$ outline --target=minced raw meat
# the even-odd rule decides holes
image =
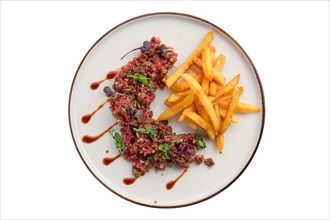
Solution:
[[[120,150],[122,157],[131,162],[133,162],[132,173],[136,177],[152,169],[159,170],[165,170],[166,167],[174,165],[179,168],[188,168],[191,163],[201,164],[204,159],[201,155],[196,155],[196,151],[201,148],[206,148],[202,138],[199,134],[184,134],[176,135],[166,121],[159,121],[152,118],[153,113],[150,107],[151,102],[155,99],[155,91],[159,88],[164,89],[165,85],[162,80],[173,66],[177,59],[177,55],[172,48],[161,43],[159,38],[152,37],[148,44],[148,49],[144,51],[127,64],[117,71],[114,81],[113,90],[110,95],[110,110],[119,123],[120,127],[120,135],[115,136],[116,145]],[[114,131],[111,131],[114,137]]]

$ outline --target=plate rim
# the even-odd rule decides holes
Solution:
[[[113,193],[118,196],[132,203],[148,207],[155,208],[179,208],[194,205],[200,203],[209,199],[219,194],[225,190],[231,185],[242,175],[249,165],[254,157],[261,141],[263,133],[265,122],[265,100],[263,87],[261,82],[260,77],[254,64],[251,59],[243,48],[234,38],[221,28],[209,21],[197,16],[189,14],[178,12],[154,12],[152,13],[148,13],[136,16],[126,20],[118,24],[109,30],[100,37],[90,48],[86,53],[80,63],[75,73],[70,89],[68,104],[68,115],[70,131],[75,147],[81,159],[87,168],[94,177],[105,187]],[[147,17],[157,16],[160,15],[168,15],[179,16],[196,20],[206,23],[221,32],[232,41],[240,49],[247,59],[249,63],[252,67],[258,84],[261,98],[261,115],[262,113],[261,125],[258,139],[254,150],[249,159],[240,172],[227,184],[223,188],[212,194],[204,198],[200,199],[196,201],[178,205],[168,205],[164,206],[148,204],[136,201],[132,199],[126,197],[120,194],[112,189],[103,182],[91,169],[82,155],[79,149],[73,133],[73,130],[71,122],[71,99],[74,85],[79,71],[86,58],[94,47],[104,38],[110,33],[122,26],[132,21]]]

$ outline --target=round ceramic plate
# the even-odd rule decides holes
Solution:
[[[72,136],[78,152],[84,163],[97,180],[114,193],[123,198],[138,204],[154,207],[179,207],[194,204],[205,200],[220,193],[235,181],[247,167],[257,150],[262,135],[265,114],[264,99],[261,83],[254,65],[242,47],[230,36],[216,25],[197,17],[189,15],[176,13],[154,13],[133,18],[118,25],[110,30],[98,40],[87,53],[80,64],[73,80],[69,101],[69,120]],[[228,81],[239,73],[241,77],[239,85],[244,87],[244,92],[240,100],[260,107],[262,112],[250,114],[236,114],[240,124],[232,124],[224,136],[225,144],[221,155],[216,149],[214,142],[205,137],[207,148],[199,151],[206,158],[213,158],[215,165],[210,168],[203,164],[197,165],[193,164],[171,190],[166,189],[167,183],[177,178],[184,171],[170,166],[164,171],[150,171],[130,185],[124,184],[123,179],[132,177],[131,170],[132,164],[122,158],[114,159],[118,152],[115,147],[114,141],[109,133],[104,132],[115,120],[111,113],[102,88],[113,83],[109,80],[103,80],[109,71],[118,69],[140,53],[136,51],[128,55],[125,59],[121,60],[122,55],[133,48],[141,46],[143,42],[154,36],[159,37],[162,43],[173,47],[178,54],[178,60],[174,66],[178,67],[195,50],[206,34],[211,29],[215,37],[212,43],[216,48],[216,55],[221,54],[226,55],[226,61],[222,72]],[[170,93],[169,88],[162,90],[157,90],[155,99],[151,106],[155,118],[166,109],[164,101]],[[177,117],[168,121],[177,134],[193,132],[185,122],[178,124]],[[86,143],[81,140],[86,135],[99,136],[98,140],[91,143]],[[82,123],[82,116],[95,112],[87,123]],[[102,162],[105,157],[114,158],[112,163],[107,166]],[[98,88],[91,89],[91,83],[100,81]]]

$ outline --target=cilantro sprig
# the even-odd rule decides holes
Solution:
[[[126,148],[123,143],[121,135],[117,132],[113,130],[111,130],[110,133],[114,139],[115,140],[115,144],[116,148],[121,155],[123,154],[123,153],[126,149]]]
[[[151,128],[146,128],[148,129],[142,128],[133,128],[133,130],[137,133],[142,134],[146,134],[150,136],[153,140],[157,139],[156,130],[157,129]]]
[[[171,159],[169,154],[168,153],[171,148],[171,146],[167,144],[161,144],[158,146],[158,150],[164,151],[163,152],[162,158],[165,160],[169,160]]]
[[[194,139],[198,142],[196,142],[197,146],[201,149],[205,149],[207,147],[206,144],[203,139],[201,135],[197,133],[196,133],[194,138],[196,138]]]
[[[146,76],[139,74],[134,74],[131,72],[127,72],[127,77],[129,78],[133,78],[133,79],[135,85],[138,81],[139,82],[145,85],[149,85],[148,79],[151,79],[146,77]]]

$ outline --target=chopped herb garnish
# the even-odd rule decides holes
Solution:
[[[163,152],[162,158],[165,160],[170,160],[170,157],[168,153],[171,148],[171,146],[167,144],[161,144],[158,146],[158,150],[164,151]]]
[[[137,133],[142,134],[146,134],[150,136],[153,140],[157,139],[156,130],[157,129],[151,128],[146,128],[148,129],[140,128],[137,129],[135,128],[132,129]]]
[[[195,140],[198,142],[196,142],[198,147],[201,149],[205,149],[207,147],[206,144],[203,139],[201,135],[196,133],[195,136]]]
[[[127,77],[129,78],[133,78],[134,83],[136,84],[136,82],[139,82],[145,85],[149,85],[148,80],[149,79],[151,79],[146,77],[146,76],[139,74],[134,74],[134,76],[132,72],[127,72]]]
[[[119,153],[122,155],[123,153],[126,149],[126,148],[123,144],[121,135],[118,132],[111,130],[110,133],[114,139],[115,141],[115,145]]]
[[[170,160],[170,158],[169,154],[165,152],[162,156],[163,159],[166,160]]]
[[[142,46],[131,50],[132,51],[127,52],[123,57],[120,58],[122,59],[127,55],[132,52],[136,50],[140,50],[143,54],[146,50],[147,52],[150,48],[150,42],[148,41],[144,41]]]

